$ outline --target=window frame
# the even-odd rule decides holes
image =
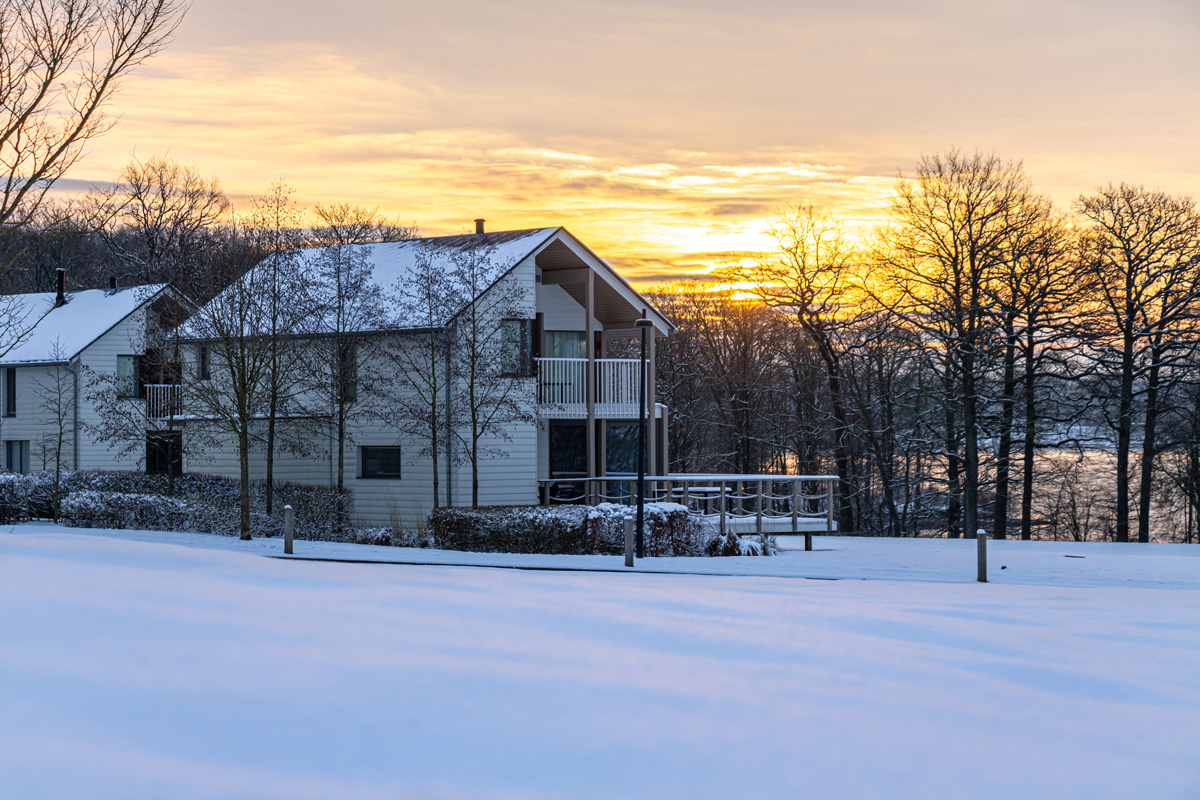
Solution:
[[[402,480],[402,468],[403,454],[401,445],[392,445],[364,445],[359,447],[359,461],[358,478],[370,480]],[[373,472],[367,472],[368,457],[366,452],[371,450],[389,450],[394,451],[395,465],[398,471],[385,473]]]
[[[4,383],[4,397],[3,418],[15,418],[17,415],[17,381],[16,368],[12,367],[5,368]]]
[[[138,399],[142,397],[141,386],[141,357],[136,354],[118,354],[116,358],[115,379],[115,387],[118,399]],[[121,359],[130,359],[132,364],[132,372],[128,375],[129,387],[133,393],[125,392],[126,387],[122,385]]]
[[[29,474],[31,466],[30,440],[14,440],[4,440],[4,466],[7,471],[19,474]],[[14,461],[23,462],[23,470],[20,464],[14,465]],[[14,459],[14,448],[18,457]]]

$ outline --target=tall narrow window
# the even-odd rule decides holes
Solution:
[[[199,348],[199,376],[201,380],[208,380],[212,378],[209,349],[206,345]]]
[[[4,417],[15,417],[17,412],[16,409],[16,368],[9,368],[5,370],[4,391]]]
[[[30,444],[29,440],[6,440],[5,445],[5,466],[9,471],[17,473],[29,473]]]
[[[340,391],[344,400],[352,403],[357,397],[357,347],[355,339],[351,338],[341,345],[339,356],[339,371]]]
[[[138,357],[134,355],[118,355],[116,367],[116,387],[118,396],[124,398],[138,397]]]
[[[502,343],[501,366],[502,373],[509,377],[528,377],[533,375],[534,362],[532,356],[534,349],[532,337],[534,328],[532,319],[508,319],[501,322],[501,339]]]

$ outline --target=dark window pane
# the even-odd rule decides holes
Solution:
[[[401,477],[402,455],[401,447],[362,447],[362,477]]]

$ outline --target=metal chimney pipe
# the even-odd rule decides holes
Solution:
[[[55,303],[55,307],[65,304],[66,270],[59,267],[56,271],[56,276],[57,294]]]
[[[474,219],[475,225],[475,232],[478,236],[484,234],[484,227],[485,219],[481,218]]]

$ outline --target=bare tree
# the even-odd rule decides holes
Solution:
[[[1141,542],[1149,542],[1149,520],[1158,419],[1168,392],[1179,382],[1180,374],[1175,368],[1198,345],[1195,327],[1200,296],[1200,217],[1192,199],[1125,184],[1109,185],[1077,200],[1075,209],[1090,223],[1082,238],[1081,259],[1095,307],[1096,348],[1103,366],[1116,382],[1117,406],[1114,426],[1117,436],[1116,540],[1129,541],[1129,472],[1136,400],[1142,399],[1142,456],[1137,538]]]
[[[911,179],[901,175],[892,203],[890,224],[883,230],[874,258],[886,275],[883,286],[871,289],[876,299],[943,349],[947,397],[947,457],[952,485],[955,480],[959,455],[955,444],[961,432],[963,522],[966,535],[974,536],[978,521],[980,473],[979,428],[981,417],[980,381],[987,364],[987,351],[994,332],[994,318],[989,307],[989,287],[1012,256],[1008,246],[1019,231],[1033,224],[1039,204],[1021,164],[978,153],[968,156],[954,149],[943,155],[922,156]],[[961,429],[957,422],[957,410],[961,410]]]
[[[123,282],[169,282],[190,297],[205,299],[225,284],[219,279],[214,281],[197,267],[218,222],[230,207],[217,178],[205,179],[195,166],[183,165],[165,156],[152,156],[144,161],[134,158],[121,172],[116,182],[108,187],[93,189],[87,199],[92,225],[99,233],[108,248],[124,267],[123,272],[112,276]]]
[[[46,375],[32,381],[41,423],[48,430],[39,437],[38,446],[41,456],[43,470],[54,472],[53,515],[57,522],[61,497],[61,478],[69,457],[73,452],[73,444],[70,440],[76,404],[76,375],[66,363],[68,354],[58,339],[51,344],[50,356],[53,364],[46,368]]]
[[[194,350],[193,359],[183,370],[183,406],[189,411],[188,432],[191,437],[204,437],[210,444],[228,436],[235,441],[238,455],[240,487],[240,533],[242,539],[250,539],[250,450],[261,438],[258,430],[269,406],[273,352],[269,338],[262,334],[270,325],[270,269],[251,269],[188,319],[181,332],[183,338]]]
[[[115,122],[105,114],[112,95],[118,91],[127,73],[161,50],[170,40],[187,7],[177,0],[8,0],[0,6],[0,233],[8,235],[30,224],[51,186],[82,158],[88,141],[106,132]]]
[[[447,397],[450,368],[449,336],[446,327],[459,301],[451,281],[437,255],[439,249],[426,243],[416,252],[413,270],[391,290],[394,301],[392,324],[399,333],[387,337],[382,354],[395,379],[384,382],[384,397],[379,409],[381,420],[399,432],[421,442],[422,446],[412,453],[412,458],[431,459],[433,508],[440,505],[440,465],[443,458],[453,459],[454,450],[448,446],[450,436]]]
[[[463,237],[440,246],[437,258],[444,266],[455,308],[462,308],[448,324],[449,375],[452,382],[449,429],[472,474],[472,507],[479,505],[479,469],[482,458],[508,455],[501,445],[488,444],[489,440],[503,442],[512,440],[509,431],[514,423],[535,422],[534,408],[536,397],[532,355],[533,305],[529,291],[518,282],[505,277],[508,265],[496,262],[493,249],[481,238]]]
[[[854,531],[854,514],[850,498],[854,491],[850,468],[849,421],[843,373],[841,331],[852,323],[853,294],[855,287],[856,251],[846,235],[843,225],[831,215],[806,204],[780,212],[769,232],[776,243],[775,251],[761,254],[751,266],[734,270],[735,276],[749,282],[760,299],[788,316],[812,343],[824,366],[831,408],[835,464],[839,479],[838,498],[838,531]]]
[[[302,244],[301,213],[292,200],[293,189],[280,180],[271,185],[266,194],[252,202],[247,233],[264,257],[264,262],[257,268],[267,270],[268,279],[266,283],[268,327],[265,333],[272,353],[269,374],[266,442],[265,508],[268,515],[272,514],[274,495],[274,468],[280,430],[279,419],[281,407],[289,404],[314,383],[304,369],[302,343],[297,339],[312,311],[302,299],[310,295],[297,250]],[[293,451],[301,449],[306,437],[294,425],[285,441]]]

